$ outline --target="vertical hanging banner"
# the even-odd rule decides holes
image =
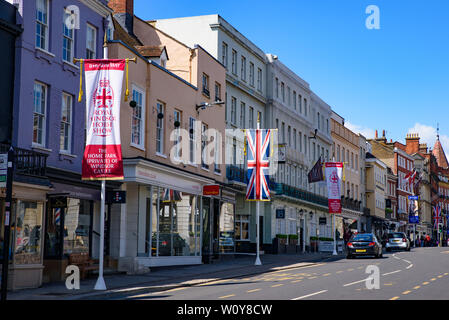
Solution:
[[[85,64],[86,98],[86,147],[84,153],[82,164],[82,180],[116,180],[123,179],[123,167],[120,134],[120,107],[123,77],[126,63],[125,59],[119,60],[84,60]]]
[[[271,129],[246,129],[246,135],[247,145],[246,150],[248,150],[247,155],[247,170],[248,182],[246,196],[246,200],[253,201],[270,201],[270,191],[268,183],[269,162],[270,152],[270,141]]]
[[[341,205],[341,183],[343,167],[343,162],[325,162],[325,173],[328,192],[328,201],[329,213],[341,213],[342,208]]]

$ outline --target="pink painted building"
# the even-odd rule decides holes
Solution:
[[[109,58],[137,58],[137,63],[130,63],[129,74],[130,98],[128,102],[122,101],[121,112],[121,136],[124,164],[125,182],[121,188],[127,192],[127,203],[121,206],[120,213],[111,217],[110,255],[119,270],[130,272],[144,272],[148,267],[207,263],[221,254],[234,252],[234,220],[235,192],[225,186],[224,142],[225,132],[225,67],[200,46],[189,47],[134,16],[130,5],[123,5],[122,1],[111,1],[110,5],[114,10],[114,40],[109,42]],[[202,188],[207,185],[219,185],[218,194],[204,194]],[[202,151],[212,146],[216,148],[208,153],[208,160],[202,157]]]

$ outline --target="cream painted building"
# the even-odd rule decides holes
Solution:
[[[342,211],[341,215],[337,215],[337,228],[342,235],[346,227],[350,227],[351,229],[361,231],[366,223],[366,219],[364,216],[364,190],[363,179],[364,168],[361,167],[365,157],[364,153],[366,145],[363,145],[364,138],[348,129],[344,124],[344,119],[333,111],[331,122],[331,132],[333,141],[332,150],[332,155],[336,162],[344,162],[344,168],[343,172],[344,178],[342,182]]]
[[[368,153],[366,157],[366,190],[367,206],[370,210],[371,217],[376,217],[385,221],[385,209],[387,189],[387,165],[370,153]],[[371,231],[375,233],[378,238],[381,239],[383,234],[382,228],[373,228]]]

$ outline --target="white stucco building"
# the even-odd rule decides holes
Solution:
[[[189,46],[199,44],[226,67],[226,129],[235,129],[256,128],[258,119],[260,119],[261,128],[266,128],[268,120],[265,113],[266,99],[266,69],[267,59],[264,52],[237,30],[218,14],[198,16],[156,20],[151,22],[154,26]],[[246,183],[246,173],[244,169],[243,135],[239,137],[227,135],[225,141],[226,147],[225,156],[227,167],[227,181],[238,193],[236,197],[235,237],[236,243],[236,250],[246,252],[255,250],[256,232],[255,226],[256,206],[254,202],[245,201]],[[262,203],[260,207],[261,242],[262,246],[272,244],[269,205]]]

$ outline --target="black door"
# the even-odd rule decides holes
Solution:
[[[203,222],[202,249],[202,259],[203,263],[210,263],[211,245],[212,247],[211,234],[211,229],[210,198],[203,198],[202,201],[202,212]]]
[[[263,250],[263,238],[264,240],[263,233],[263,229],[264,231],[263,224],[263,216],[259,216],[259,246],[260,250]]]

